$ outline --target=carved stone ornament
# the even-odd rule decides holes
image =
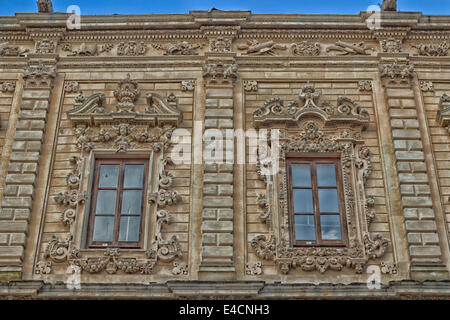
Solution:
[[[109,52],[113,49],[114,45],[112,44],[103,44],[105,45],[91,44],[81,43],[79,47],[75,49],[73,49],[72,44],[65,44],[62,46],[62,50],[67,52],[71,52],[67,55],[69,56],[95,56],[103,52]]]
[[[383,0],[382,4],[379,5],[382,11],[397,11],[397,0]]]
[[[320,94],[316,92],[315,88],[313,84],[307,83],[304,87],[299,95],[299,100],[292,101],[286,107],[282,98],[273,98],[266,101],[261,107],[254,111],[253,116],[254,125],[258,127],[275,123],[282,123],[295,125],[304,117],[314,114],[319,118],[332,124],[345,123],[349,124],[366,125],[369,120],[369,115],[366,110],[362,109],[357,103],[346,97],[339,97],[337,101],[337,106],[335,107],[328,102],[324,101],[319,103]]]
[[[195,51],[203,47],[203,44],[192,44],[186,41],[182,41],[177,43],[159,44],[153,44],[154,49],[162,50],[164,51],[164,55],[199,55],[197,54],[199,53]]]
[[[128,42],[123,42],[119,43],[117,50],[117,55],[120,56],[142,56],[146,53],[148,48],[146,44],[143,42],[138,43],[134,41],[130,41]]]
[[[306,41],[297,44],[295,43],[291,45],[291,49],[293,54],[295,55],[304,56],[319,56],[321,52],[321,47],[320,43],[316,42],[317,43],[310,43]]]
[[[372,51],[373,53],[375,50],[372,46],[367,46],[364,42],[356,43],[357,44],[348,43],[343,41],[339,41],[334,45],[329,46],[326,48],[326,52],[336,52],[336,55],[370,55]]]
[[[391,38],[390,38],[386,40],[383,40],[379,43],[381,43],[382,52],[391,53],[401,53],[402,51],[402,41],[397,39]]]
[[[450,96],[444,93],[440,98],[439,109],[437,113],[437,117],[436,119],[439,124],[443,127],[447,128],[449,135],[450,133]]]
[[[391,64],[379,64],[380,78],[387,80],[387,84],[402,85],[410,85],[412,79],[414,75],[414,65],[408,62],[405,64],[399,64],[398,59],[394,59],[396,60]]]
[[[193,91],[195,87],[195,80],[183,80],[181,83],[181,87],[182,91]]]
[[[48,39],[44,39],[36,42],[35,52],[38,54],[51,54],[55,53],[56,49],[56,43]]]
[[[369,149],[361,138],[361,133],[365,128],[369,119],[369,114],[347,98],[341,97],[338,101],[338,106],[334,107],[328,103],[320,103],[320,96],[311,84],[307,84],[300,95],[302,103],[295,101],[285,108],[278,98],[271,99],[253,114],[254,123],[263,123],[267,126],[274,125],[278,128],[282,125],[279,147],[279,157],[266,156],[270,152],[258,152],[257,172],[266,185],[266,195],[258,195],[258,203],[262,210],[260,217],[268,227],[268,235],[258,235],[249,242],[257,256],[265,260],[273,260],[284,275],[292,269],[299,268],[304,271],[316,270],[323,273],[329,270],[341,271],[345,268],[352,268],[358,273],[362,273],[369,260],[383,257],[389,241],[378,234],[373,235],[369,234],[369,225],[375,218],[374,199],[366,195],[365,184],[372,171]],[[323,156],[340,154],[343,183],[345,209],[342,213],[345,217],[348,242],[345,247],[293,247],[289,225],[289,212],[286,167],[286,157],[301,156],[312,152]],[[271,167],[275,160],[278,162],[277,171],[273,174]],[[296,122],[296,127],[289,126],[289,122]]]
[[[38,11],[40,13],[51,13],[53,12],[53,8],[52,1],[50,0],[39,0],[37,1]]]
[[[13,45],[7,42],[3,43],[0,43],[0,56],[25,56],[25,53],[29,52],[29,49],[25,49],[20,47],[16,45]]]
[[[433,82],[429,81],[420,81],[420,83],[419,85],[422,92],[434,92],[434,86]]]
[[[250,55],[274,55],[276,54],[276,50],[286,50],[288,46],[281,44],[276,43],[273,41],[269,41],[261,43],[257,40],[247,40],[247,44],[240,44],[236,47],[240,50],[245,50],[245,54]]]
[[[258,82],[254,80],[248,80],[243,82],[244,90],[247,91],[258,91]]]
[[[373,85],[372,81],[368,80],[361,80],[363,81],[359,81],[359,91],[372,91],[373,89]]]
[[[448,42],[444,42],[438,45],[432,44],[422,44],[417,46],[413,45],[412,47],[417,49],[418,51],[417,55],[422,56],[448,56],[448,52],[450,47]]]
[[[232,40],[228,38],[218,37],[218,38],[210,40],[210,51],[215,52],[223,53],[228,52],[232,52]]]
[[[7,81],[5,82],[3,82],[1,86],[1,91],[5,93],[9,93],[14,92],[16,86],[15,82]]]
[[[66,83],[65,83],[64,87],[64,91],[67,93],[75,93],[79,91],[80,90],[79,83],[75,81],[70,81]]]
[[[389,274],[394,275],[392,274],[397,274],[397,272],[398,272],[396,263],[392,262],[381,262],[381,272],[384,274]]]
[[[249,275],[261,275],[262,273],[262,263],[259,261],[255,262],[250,262],[246,264],[246,274]]]
[[[129,148],[147,147],[157,152],[167,148],[170,142],[172,131],[181,123],[182,115],[177,106],[176,96],[172,95],[165,99],[158,95],[151,93],[147,94],[147,103],[146,107],[134,105],[140,92],[137,83],[128,75],[125,79],[119,82],[118,89],[113,92],[119,102],[116,106],[117,112],[108,111],[105,105],[106,97],[104,93],[96,93],[85,99],[82,93],[74,99],[78,102],[72,110],[68,111],[68,117],[75,125],[74,132],[77,139],[77,148],[87,152],[93,149],[97,145],[109,148],[115,148],[117,152],[126,152]],[[142,111],[136,111],[139,106]]]
[[[45,66],[41,60],[38,66],[32,66],[28,65],[24,67],[24,71],[23,78],[25,82],[26,87],[50,87],[53,81],[56,76],[56,71],[54,66],[50,67]]]
[[[203,69],[203,76],[207,81],[207,83],[215,84],[219,84],[232,83],[238,78],[237,69],[238,71],[238,64],[225,64],[221,62],[212,64],[208,64],[204,63],[202,67]]]

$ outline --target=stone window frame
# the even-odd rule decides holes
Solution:
[[[284,275],[292,269],[299,268],[304,271],[318,271],[323,273],[329,270],[341,271],[346,267],[354,269],[356,273],[362,273],[369,260],[382,257],[387,249],[389,241],[378,234],[371,236],[369,226],[375,217],[374,198],[366,195],[365,184],[372,171],[369,148],[365,144],[361,134],[369,122],[369,114],[350,98],[338,97],[337,107],[326,101],[321,101],[320,96],[313,85],[308,82],[299,94],[300,99],[292,102],[285,106],[283,99],[275,97],[268,100],[253,113],[253,123],[256,128],[280,129],[279,157],[277,161],[279,170],[273,174],[265,174],[266,170],[271,171],[274,160],[271,156],[267,156],[270,152],[258,150],[257,173],[266,184],[266,194],[258,194],[259,205],[264,211],[259,215],[263,222],[267,224],[269,232],[268,236],[261,234],[254,237],[250,243],[256,255],[262,259],[274,261]],[[293,157],[339,157],[341,162],[346,220],[349,241],[346,247],[294,247],[291,242],[288,201],[288,185],[286,169],[286,159]],[[274,149],[269,140],[269,149]]]

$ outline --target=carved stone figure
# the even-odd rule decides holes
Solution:
[[[10,44],[7,42],[0,44],[0,56],[23,56],[26,54],[25,53],[29,52],[29,49],[25,49],[18,47],[20,46]]]
[[[248,39],[247,44],[241,44],[236,47],[240,50],[246,50],[245,54],[250,55],[275,55],[275,50],[286,50],[287,46],[286,45],[278,44],[273,41],[269,41],[261,43],[260,44],[258,40],[249,40]]]
[[[397,0],[383,0],[382,4],[379,4],[379,5],[383,12],[384,11],[397,11]]]
[[[52,1],[50,0],[39,0],[37,1],[38,11],[40,13],[51,13],[53,12],[53,8]]]
[[[203,77],[207,78],[209,82],[214,83],[221,82],[223,83],[228,82],[232,82],[236,80],[238,76],[237,72],[238,66],[237,64],[226,65],[221,62],[214,64],[203,64],[202,69],[203,67]]]

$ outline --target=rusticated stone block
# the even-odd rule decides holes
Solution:
[[[202,248],[202,256],[206,258],[231,258],[233,255],[233,247],[231,246],[206,246]]]
[[[404,207],[431,207],[432,205],[432,199],[429,197],[403,197],[402,199],[402,203]]]
[[[45,120],[47,117],[47,111],[43,110],[23,110],[19,112],[19,119],[42,120]]]
[[[31,210],[32,204],[32,198],[30,197],[4,197],[2,200],[2,207],[7,208],[30,208]]]
[[[13,184],[28,184],[33,185],[35,181],[36,175],[34,174],[8,174],[6,178],[6,183]]]
[[[207,196],[203,198],[203,206],[206,208],[232,208],[233,206],[233,198],[229,197],[213,197]]]
[[[441,255],[441,250],[439,246],[410,246],[409,250],[412,257],[437,257]]]
[[[405,222],[407,231],[435,231],[437,230],[435,221],[430,221],[424,220],[420,221],[407,221]]]
[[[229,173],[205,173],[204,176],[204,183],[210,183],[219,184],[224,183],[229,184],[233,183],[233,175]]]
[[[0,232],[11,233],[15,233],[20,232],[27,233],[28,223],[23,221],[16,222],[18,221],[0,221]]]
[[[233,230],[233,222],[229,221],[204,221],[202,225],[202,231],[205,232],[213,232],[217,233],[226,232],[232,232]]]

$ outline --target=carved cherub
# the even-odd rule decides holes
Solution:
[[[397,0],[383,0],[382,4],[379,4],[380,8],[381,6],[382,11],[397,11]]]

